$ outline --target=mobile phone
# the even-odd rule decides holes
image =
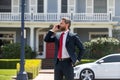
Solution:
[[[60,27],[60,25],[57,25],[58,30]]]

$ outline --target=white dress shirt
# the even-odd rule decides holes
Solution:
[[[64,32],[63,39],[62,52],[62,58],[69,58],[70,57],[68,53],[65,45],[66,45],[66,40],[68,33],[69,30],[68,30]]]

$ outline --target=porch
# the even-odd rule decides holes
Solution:
[[[35,22],[39,21],[40,22],[56,22],[61,21],[59,20],[63,17],[67,17],[69,18],[74,22],[112,22],[110,21],[115,22],[120,21],[120,16],[113,16],[109,13],[25,13],[25,21],[30,21]],[[20,21],[21,19],[21,13],[0,13],[0,21]]]

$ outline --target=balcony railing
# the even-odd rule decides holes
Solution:
[[[51,21],[55,22],[60,21],[61,18],[63,17],[67,17],[71,19],[72,21],[77,22],[102,22],[107,21],[107,22],[111,21],[115,21],[116,19],[119,20],[120,20],[120,17],[112,17],[110,14],[106,13],[25,13],[25,20],[28,21],[39,21],[44,22],[42,21],[47,22],[51,22]],[[0,13],[0,21],[20,21],[21,19],[21,14],[19,13]]]

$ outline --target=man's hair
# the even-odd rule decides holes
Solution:
[[[67,24],[70,24],[68,26],[69,30],[71,25],[71,20],[68,18],[64,17],[60,20],[65,20],[63,21]]]

